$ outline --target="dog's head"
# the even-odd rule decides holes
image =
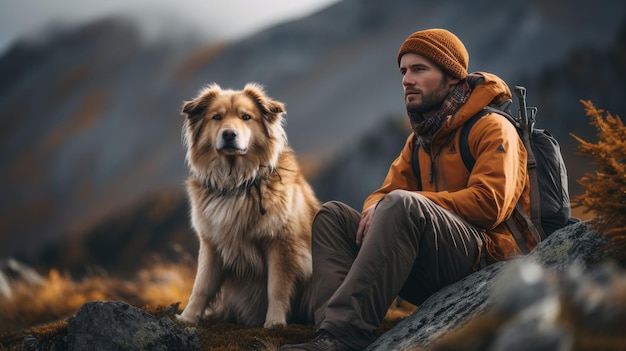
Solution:
[[[187,149],[187,161],[193,171],[199,175],[205,175],[217,166],[223,168],[223,164],[239,170],[245,169],[253,172],[261,166],[273,167],[277,164],[279,155],[287,144],[286,134],[283,127],[285,109],[283,104],[268,97],[260,84],[248,83],[242,91],[222,90],[218,84],[212,84],[203,89],[196,98],[183,104],[182,112],[186,117],[183,130],[183,139]]]

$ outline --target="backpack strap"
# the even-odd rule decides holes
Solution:
[[[461,129],[460,139],[460,154],[463,162],[467,170],[471,172],[475,164],[475,160],[469,151],[468,140],[469,133],[474,124],[481,118],[487,114],[492,113],[504,114],[505,112],[489,106],[487,106],[480,111],[466,122],[463,125]]]
[[[539,186],[537,178],[536,163],[530,142],[530,137],[527,132],[527,142],[521,134],[520,136],[527,150],[528,158],[532,157],[532,161],[528,161],[528,169],[531,191],[531,218],[528,217],[519,204],[516,206],[512,215],[506,222],[509,229],[513,235],[520,250],[524,254],[528,253],[521,227],[532,235],[537,243],[541,242],[545,237],[544,233],[541,226],[539,213],[540,209]],[[496,113],[505,117],[519,130],[530,130],[529,128],[525,129],[504,109],[497,107],[487,106],[462,125],[459,143],[460,145],[460,154],[466,168],[471,172],[475,164],[475,159],[470,152],[468,143],[469,133],[473,125],[482,117],[490,113]]]
[[[530,184],[530,204],[531,220],[534,225],[535,235],[538,243],[546,238],[546,236],[541,226],[541,218],[539,185],[537,173],[537,163],[531,143],[531,135],[533,128],[534,120],[530,121],[527,114],[528,111],[526,103],[526,88],[519,86],[515,86],[515,92],[518,98],[521,119],[520,123],[521,135],[522,140],[527,152],[527,167]]]
[[[528,249],[523,231],[527,231],[531,233],[531,235],[535,235],[532,229],[534,226],[518,202],[512,215],[508,218],[505,222],[507,226],[513,235],[515,241],[522,254],[525,255],[531,251]]]
[[[511,232],[520,250],[524,254],[529,253],[523,231],[528,231],[535,239],[537,243],[541,242],[545,237],[540,225],[540,217],[537,222],[528,217],[519,204],[517,204],[512,214],[506,222],[507,226]],[[506,112],[502,106],[495,107],[487,106],[470,118],[461,128],[460,141],[460,155],[467,170],[471,171],[475,164],[475,158],[470,154],[468,142],[469,133],[473,125],[482,117],[490,113],[497,113],[507,118],[518,130],[522,129],[516,119]],[[531,190],[531,214],[534,211],[539,211],[539,187],[536,172],[536,163],[530,142],[530,137],[527,136],[528,143],[523,139],[526,149],[530,151],[534,166],[532,169],[528,166]],[[417,178],[418,190],[422,189],[421,175],[419,165],[419,144],[415,135],[411,161],[414,174]],[[508,109],[509,102],[505,105]],[[533,194],[533,189],[535,189],[536,194]]]
[[[480,118],[489,113],[497,113],[505,115],[507,113],[491,106],[487,106],[480,111],[463,124],[460,137],[461,143],[460,151],[463,162],[467,170],[471,171],[473,168],[476,161],[469,151],[468,143],[467,142],[470,129]],[[422,189],[421,175],[419,165],[419,144],[417,141],[417,136],[414,135],[414,141],[412,152],[412,167],[415,177],[416,175],[418,186],[418,190]],[[512,119],[509,114],[507,118]]]
[[[415,177],[416,175],[417,182],[417,186],[418,184],[417,190],[422,190],[423,188],[422,187],[421,174],[419,166],[419,144],[417,138],[418,137],[414,135],[413,141],[412,156],[411,164]]]

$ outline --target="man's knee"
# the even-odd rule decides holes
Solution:
[[[313,222],[313,226],[319,225],[320,222],[324,222],[329,220],[333,220],[339,217],[342,212],[344,212],[347,205],[341,202],[337,201],[329,201],[324,203],[318,211],[314,218]]]
[[[422,227],[432,220],[437,218],[441,212],[441,208],[423,195],[418,193],[404,190],[394,190],[383,197],[378,204],[376,210],[373,220],[382,222],[385,227],[390,227],[393,222],[396,227],[409,228]]]
[[[414,192],[403,190],[394,190],[383,197],[377,205],[376,211],[386,211],[388,215],[392,213],[400,213],[409,211],[413,211],[409,208],[414,207],[421,208],[421,206],[415,206],[424,201],[428,201],[428,199],[422,195]]]
[[[323,203],[318,213],[323,213],[325,214],[341,212],[339,211],[346,206],[345,204],[339,201],[329,201],[324,203]]]
[[[312,234],[314,243],[317,241],[326,241],[326,238],[340,236],[354,237],[360,216],[358,212],[342,202],[336,201],[330,201],[323,204],[314,218],[312,226]]]

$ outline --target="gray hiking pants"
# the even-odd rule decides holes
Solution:
[[[369,229],[360,247],[356,246],[355,239],[361,213],[340,202],[329,202],[324,204],[313,222],[312,245],[313,261],[314,317],[317,328],[326,330],[355,349],[363,349],[372,342],[373,333],[380,325],[394,298],[399,296],[416,305],[420,304],[433,293],[445,286],[455,282],[472,273],[478,264],[482,246],[481,231],[452,212],[442,208],[418,193],[403,191],[392,191],[378,203]]]

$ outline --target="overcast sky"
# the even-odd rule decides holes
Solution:
[[[36,35],[52,25],[80,23],[116,14],[132,15],[139,18],[139,22],[148,34],[161,33],[168,31],[180,32],[183,28],[192,28],[208,38],[215,37],[233,39],[280,22],[305,16],[339,0],[169,0],[104,0],[0,0],[0,55],[4,52],[8,46],[20,37]]]

